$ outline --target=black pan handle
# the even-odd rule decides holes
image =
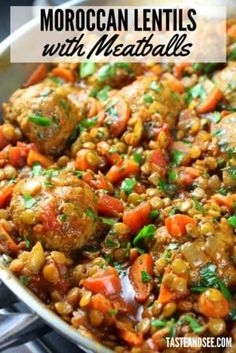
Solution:
[[[15,296],[0,280],[0,308],[6,308],[0,311],[0,353],[4,350],[13,346],[17,346],[24,343],[28,342],[41,336],[49,332],[50,328],[36,315],[31,313],[20,313],[10,312],[12,311],[7,309],[13,304],[19,300]]]

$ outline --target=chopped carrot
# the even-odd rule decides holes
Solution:
[[[143,342],[143,335],[141,333],[137,333],[125,330],[119,330],[119,336],[127,343],[131,345],[138,346],[140,346]]]
[[[141,254],[134,262],[132,265],[130,269],[129,276],[131,282],[134,288],[136,294],[135,297],[138,302],[145,302],[148,298],[150,294],[152,286],[151,281],[152,281],[153,269],[153,261],[154,263],[152,256],[149,254]],[[143,273],[148,274],[146,275],[150,276],[150,282],[149,279],[147,281],[143,280],[142,275]]]
[[[122,165],[113,165],[109,170],[106,175],[108,179],[111,183],[115,183],[124,179],[128,176],[132,174],[134,174],[138,172],[140,168],[139,166],[134,160],[130,159],[127,159],[123,161]]]
[[[111,191],[112,189],[112,185],[108,182],[103,174],[99,171],[98,174],[93,174],[93,172],[89,171],[82,176],[82,180],[86,182],[88,185],[97,190],[102,190],[100,189]]]
[[[94,293],[100,293],[106,296],[115,296],[119,294],[121,290],[121,284],[118,272],[112,267],[110,266],[106,269],[102,269],[96,273],[92,276],[85,279],[81,281],[81,284],[86,288]]]
[[[75,81],[75,77],[72,71],[68,69],[61,67],[55,67],[57,68],[53,68],[51,72],[52,72],[52,74],[56,76],[61,78],[66,81],[69,82],[73,83]]]
[[[34,162],[39,162],[44,168],[48,168],[49,166],[53,164],[53,163],[50,159],[38,152],[32,149],[29,152],[27,159],[27,165],[31,167],[32,166]]]
[[[10,184],[10,183],[6,185],[0,190],[0,208],[2,208],[8,204],[10,200],[14,186],[14,184]]]
[[[175,65],[174,68],[174,75],[177,79],[181,79],[186,68],[190,67],[192,65],[189,63],[179,63]]]
[[[212,199],[218,203],[219,205],[224,206],[230,211],[232,211],[233,207],[233,200],[231,196],[227,196],[220,194],[214,194],[212,197]]]
[[[36,84],[40,82],[46,77],[47,73],[47,69],[45,64],[39,64],[27,80],[23,85],[23,87],[28,87]]]
[[[199,104],[197,108],[197,112],[201,114],[213,111],[216,107],[218,103],[222,98],[223,97],[223,93],[217,88],[214,89],[209,93],[205,100]]]
[[[16,254],[18,250],[18,246],[7,231],[5,229],[1,223],[0,226],[0,250],[3,251],[7,251],[5,252]]]
[[[112,308],[112,304],[111,301],[102,294],[99,293],[93,296],[92,297],[90,301],[89,306],[94,309],[98,310],[105,314],[109,312]]]
[[[131,248],[130,250],[129,257],[129,261],[132,265],[133,264],[135,260],[136,260],[139,255],[138,249],[136,248]]]
[[[229,36],[230,37],[234,39],[236,39],[236,24],[234,24],[230,27],[229,28],[227,32]]]
[[[199,302],[198,300],[199,308],[200,312],[204,315],[208,317],[219,318],[223,318],[228,315],[229,311],[229,303],[220,291],[214,288],[209,288],[199,296]]]
[[[186,235],[186,226],[189,224],[196,226],[196,220],[191,217],[187,215],[181,214],[175,214],[165,219],[165,225],[169,233],[173,236],[178,238],[179,237]]]
[[[111,134],[112,137],[119,137],[124,131],[127,125],[130,115],[130,110],[127,103],[126,102],[123,98],[119,97],[112,106],[112,110],[111,107],[107,109],[107,115],[105,119],[106,123],[109,127]]]
[[[175,294],[162,283],[161,282],[159,294],[157,301],[158,299],[158,303],[163,304],[165,304],[172,301],[174,299],[175,295]]]
[[[87,170],[88,169],[95,170],[96,168],[95,166],[90,164],[87,158],[87,156],[90,151],[91,150],[85,149],[81,149],[77,152],[76,156],[75,165],[76,169],[83,171]]]
[[[179,180],[181,184],[188,185],[192,185],[193,181],[200,176],[200,174],[199,170],[193,167],[181,167],[179,173]]]
[[[100,194],[99,196],[98,203],[98,212],[101,214],[108,216],[116,216],[123,211],[124,207],[122,201],[112,196],[104,194]]]
[[[149,216],[151,211],[151,207],[149,202],[144,202],[132,209],[128,209],[124,211],[123,216],[123,222],[129,227],[131,232],[134,234],[138,232],[142,227],[150,222],[150,218]]]

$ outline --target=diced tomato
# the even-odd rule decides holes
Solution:
[[[123,212],[124,207],[122,201],[112,196],[104,194],[100,194],[99,196],[98,203],[98,212],[101,214],[108,216],[116,216],[120,213]]]

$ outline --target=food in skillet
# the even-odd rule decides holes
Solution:
[[[196,349],[167,349],[165,336],[180,337],[233,337],[232,348],[214,348],[214,352],[235,353],[236,287],[236,248],[235,244],[236,224],[236,146],[235,142],[236,120],[236,50],[236,26],[234,21],[228,23],[228,64],[178,64],[174,65],[104,64],[87,63],[56,66],[47,72],[42,64],[23,88],[14,93],[4,105],[5,122],[0,128],[0,251],[11,257],[10,269],[54,311],[83,334],[109,347],[117,353],[196,352]],[[198,352],[208,351],[202,348]]]

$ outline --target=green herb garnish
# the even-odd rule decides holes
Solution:
[[[148,273],[149,272],[143,271],[141,271],[141,278],[143,283],[147,283],[151,282],[152,278]]]
[[[184,158],[184,153],[178,150],[174,150],[172,153],[172,162],[173,166],[177,166],[181,164],[181,163]]]
[[[158,210],[152,210],[149,214],[149,218],[152,220],[156,219],[160,214],[160,211]]]
[[[52,123],[52,121],[48,118],[44,116],[38,115],[30,115],[28,118],[28,120],[32,122],[37,125],[41,126],[46,127],[50,126]]]
[[[108,98],[108,93],[111,89],[111,87],[107,85],[105,86],[98,92],[96,96],[97,96],[97,98],[101,101],[106,101]]]
[[[201,333],[203,331],[203,327],[194,319],[190,316],[189,315],[185,315],[181,321],[183,321],[184,323],[184,321],[188,323],[194,333]]]
[[[236,228],[236,215],[232,215],[234,216],[229,217],[227,220],[230,225],[235,228]]]
[[[127,195],[131,194],[134,188],[137,183],[136,179],[134,178],[127,178],[122,182],[121,186],[121,190],[125,191],[125,192]]]
[[[95,70],[95,63],[90,61],[86,62],[82,62],[80,65],[80,77],[83,78],[84,78],[93,74]]]
[[[28,193],[23,195],[25,208],[28,209],[29,209],[35,205],[36,201],[36,199],[29,194]]]
[[[133,244],[136,246],[138,246],[141,240],[142,241],[144,239],[153,239],[155,232],[155,226],[153,224],[149,224],[151,225],[144,226],[139,232],[136,236],[133,241]]]
[[[153,97],[151,95],[147,94],[144,96],[144,102],[148,104],[154,103],[153,102]]]
[[[94,221],[98,220],[97,219],[97,217],[92,208],[89,207],[86,211],[85,214]]]

